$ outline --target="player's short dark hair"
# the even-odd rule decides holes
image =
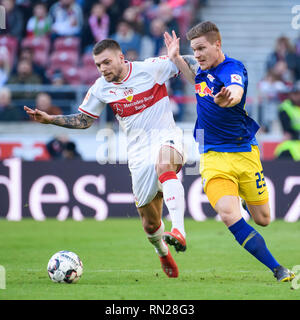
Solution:
[[[96,43],[93,48],[93,55],[97,55],[101,53],[105,50],[108,49],[121,51],[122,52],[121,48],[118,42],[112,39],[105,39],[101,41]]]
[[[221,36],[218,27],[213,22],[209,21],[205,21],[200,23],[193,27],[187,32],[186,36],[188,40],[190,40],[203,36],[205,36],[207,40],[211,43],[213,43],[217,41],[217,40],[221,41]]]

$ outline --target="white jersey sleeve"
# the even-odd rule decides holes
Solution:
[[[96,87],[98,87],[96,82],[88,91],[82,103],[78,108],[79,111],[86,114],[91,117],[95,119],[98,119],[103,110],[106,106],[106,103],[100,100],[95,94]]]
[[[173,77],[178,76],[179,72],[179,71],[175,64],[170,60],[168,56],[161,56],[153,58],[149,58],[144,61],[147,67],[151,73],[154,77],[156,82],[160,84],[162,84],[169,80],[169,79]]]

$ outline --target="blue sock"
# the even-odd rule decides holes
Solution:
[[[262,236],[242,218],[231,226],[230,225],[229,229],[232,233],[239,244],[243,247],[257,259],[269,268],[273,272],[276,267],[280,265],[275,259],[272,255],[268,249],[264,240]]]

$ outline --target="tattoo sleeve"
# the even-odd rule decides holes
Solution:
[[[197,73],[197,71],[199,67],[199,65],[197,61],[194,57],[195,56],[189,55],[183,55],[182,57],[188,66],[189,68],[194,74],[195,76]]]
[[[85,129],[91,126],[94,121],[94,119],[85,114],[81,113],[76,113],[78,114],[64,115],[60,115],[54,116],[52,121],[51,123],[55,125],[67,128],[76,129]]]

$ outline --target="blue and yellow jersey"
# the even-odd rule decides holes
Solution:
[[[197,119],[194,131],[194,136],[199,145],[200,153],[205,153],[211,150],[222,152],[247,152],[251,151],[251,145],[257,145],[255,135],[259,128],[259,125],[254,120],[250,118],[245,110],[246,96],[247,92],[248,80],[247,72],[242,62],[225,56],[225,60],[216,67],[208,70],[201,70],[199,67],[195,80],[195,89],[197,100]],[[227,87],[230,85],[238,85],[244,88],[243,96],[240,103],[233,107],[221,108],[214,101],[214,96],[220,91],[223,86]]]

